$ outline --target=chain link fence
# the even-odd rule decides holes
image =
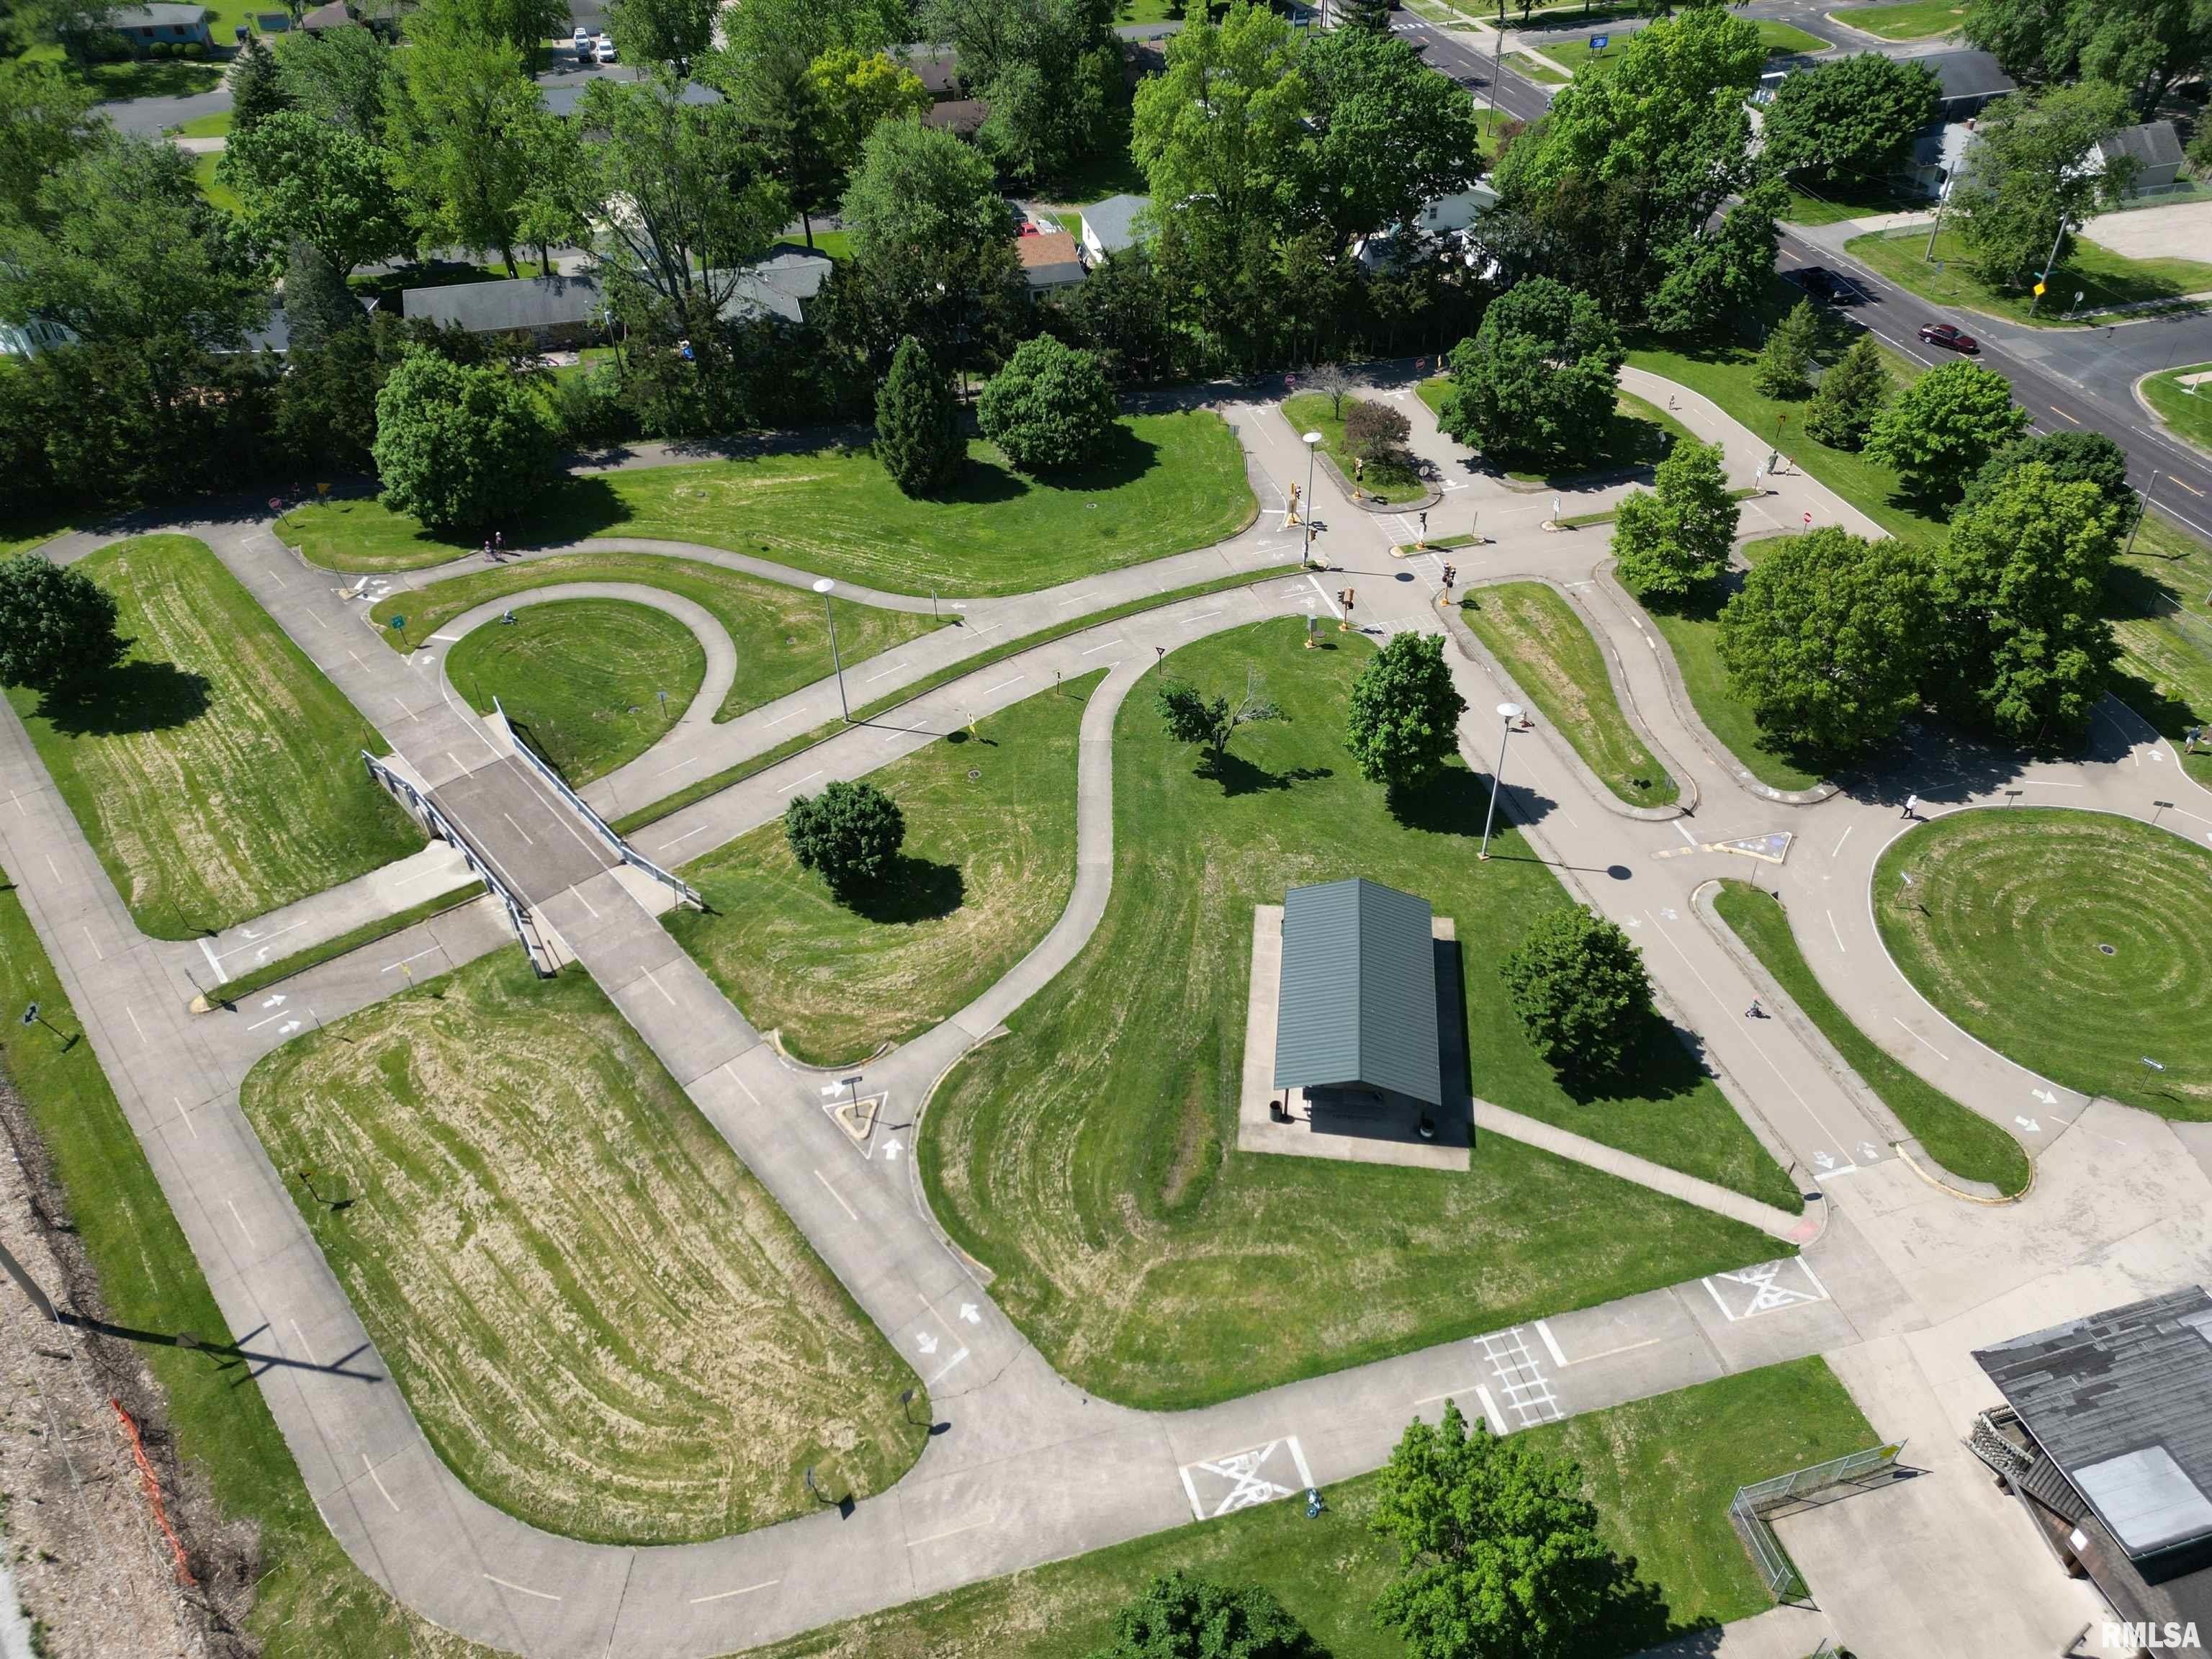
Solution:
[[[1778,1602],[1802,1599],[1807,1588],[1771,1527],[1771,1517],[1783,1510],[1808,1506],[1816,1495],[1888,1473],[1905,1449],[1902,1442],[1869,1449],[1739,1488],[1729,1505],[1730,1521],[1744,1540]]]

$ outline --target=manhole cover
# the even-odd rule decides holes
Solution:
[[[968,770],[967,776],[970,781],[979,781],[981,775],[980,769],[972,768]]]
[[[2116,947],[2109,944],[2100,944],[2098,948],[2100,953],[2109,956],[2117,955]]]

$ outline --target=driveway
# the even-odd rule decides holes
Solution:
[[[2130,258],[2191,258],[2204,262],[2212,253],[2212,198],[2170,205],[2103,214],[2091,220],[2080,234],[2103,247]]]

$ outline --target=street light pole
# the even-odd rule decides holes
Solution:
[[[2032,295],[2030,310],[2027,314],[2030,319],[2034,318],[2042,295],[2039,290],[2046,287],[2049,278],[2055,268],[2060,245],[2068,228],[2066,215],[2062,214],[2045,268],[2038,279],[2038,291]]]
[[[1318,447],[1322,441],[1322,435],[1318,431],[1310,431],[1303,434],[1303,441],[1309,451],[1309,471],[1304,500],[1306,518],[1310,519],[1313,507],[1314,474],[1314,458]]]
[[[1516,722],[1522,718],[1524,711],[1520,705],[1507,701],[1496,707],[1502,723],[1501,740],[1498,763],[1493,773],[1493,784],[1478,859],[1486,860],[1502,781],[1502,773],[1510,732]]]
[[[842,672],[842,662],[835,626],[834,611],[830,597],[836,585],[833,580],[823,577],[813,584],[814,590],[823,597],[826,620],[828,623],[841,704],[841,714],[845,723],[851,724],[851,717]]]

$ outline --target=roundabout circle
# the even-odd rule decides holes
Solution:
[[[2104,1095],[2172,1118],[2212,1119],[2212,1030],[2201,1014],[2212,991],[2212,852],[2154,826],[2115,815],[2056,809],[1981,809],[1952,813],[1906,832],[1882,854],[1873,877],[1875,919],[1893,960],[1922,996],[1971,1035],[2023,1066],[2085,1094]]]

